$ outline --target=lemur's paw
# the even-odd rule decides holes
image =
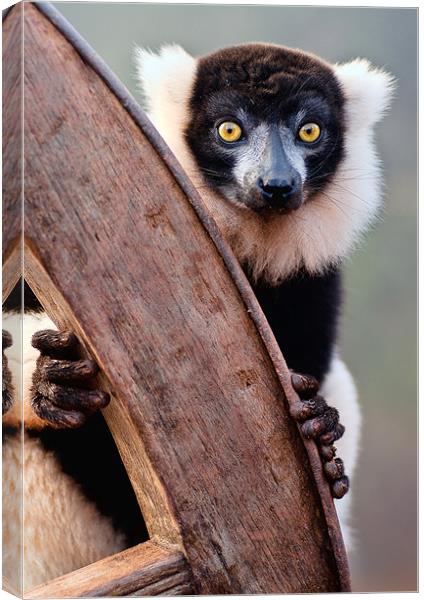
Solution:
[[[7,359],[3,351],[12,345],[12,338],[11,334],[7,331],[3,329],[2,332],[2,414],[5,414],[11,407],[13,403],[13,393],[12,378],[10,370],[8,367]]]
[[[328,406],[324,398],[318,394],[319,384],[315,377],[293,373],[291,377],[292,384],[300,399],[290,410],[291,414],[295,420],[301,423],[300,428],[305,438],[315,438],[322,461],[324,473],[330,484],[333,496],[341,499],[349,489],[349,478],[345,475],[343,461],[339,458],[335,458],[336,450],[333,443],[341,437],[346,429],[339,422],[339,415],[336,409]]]
[[[78,351],[79,342],[74,334],[69,331],[42,330],[35,333],[32,338],[32,345],[40,351],[40,355],[37,361],[36,369],[33,375],[32,394],[32,407],[37,416],[54,426],[64,428],[73,428],[81,426],[86,420],[89,415],[106,406],[110,399],[107,393],[99,390],[89,389],[89,383],[99,370],[96,364],[92,359],[80,359]]]

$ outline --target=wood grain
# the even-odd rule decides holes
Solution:
[[[25,191],[26,277],[59,327],[72,326],[102,368],[102,382],[114,395],[105,415],[131,479],[153,541],[172,545],[186,556],[197,593],[315,592],[344,590],[349,586],[343,568],[343,547],[331,499],[323,481],[315,449],[309,444],[308,453],[288,412],[287,398],[293,397],[288,371],[247,283],[198,198],[165,147],[146,121],[138,120],[101,79],[88,51],[82,60],[76,35],[71,32],[66,40],[57,27],[59,19],[45,16],[31,4],[25,4]],[[322,489],[319,496],[308,456]]]
[[[151,542],[147,542],[57,578],[26,593],[24,598],[61,598],[119,596],[129,596],[180,595],[191,592],[190,575],[184,556],[181,552],[172,551],[160,547]]]

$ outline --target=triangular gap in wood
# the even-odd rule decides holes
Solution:
[[[82,427],[75,429],[57,429],[47,426],[37,434],[45,450],[54,452],[64,472],[71,476],[77,486],[82,490],[88,501],[95,503],[99,513],[111,518],[117,531],[124,533],[126,538],[126,549],[149,539],[147,529],[132,486],[116,445],[105,420],[100,412],[91,416]],[[33,322],[40,320],[40,327],[45,327],[45,314],[39,300],[28,282],[20,277],[3,305],[4,313],[15,312],[19,313],[23,294],[25,311],[23,326],[18,315],[13,335],[14,343],[19,346],[20,331],[23,332],[23,358],[27,355],[30,340],[25,330],[34,329],[38,324]],[[95,379],[86,385],[91,388],[102,388],[101,383]],[[83,358],[84,352],[80,347],[77,351]],[[32,369],[35,365],[26,364],[26,368]],[[52,480],[51,484],[54,491],[56,481]],[[26,397],[26,389],[22,395]],[[30,461],[29,468],[34,463]],[[62,532],[65,537],[68,532]]]

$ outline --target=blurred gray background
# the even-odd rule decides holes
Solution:
[[[417,320],[416,316],[417,220],[417,11],[413,9],[291,7],[258,6],[71,3],[62,2],[55,5],[97,51],[138,99],[131,60],[134,44],[156,49],[162,42],[177,42],[194,55],[206,53],[223,46],[252,41],[274,42],[311,51],[332,62],[349,60],[358,56],[365,57],[394,74],[398,82],[397,94],[391,112],[379,126],[377,136],[385,172],[386,206],[381,220],[346,268],[346,300],[342,327],[341,346],[342,354],[354,375],[360,392],[364,421],[361,459],[353,489],[356,548],[351,557],[353,588],[357,591],[417,590],[417,520],[416,505],[417,483]]]

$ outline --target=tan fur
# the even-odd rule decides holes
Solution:
[[[330,265],[339,263],[349,254],[378,213],[381,199],[381,188],[379,174],[379,163],[374,150],[371,127],[387,109],[393,89],[393,79],[379,70],[372,69],[367,61],[358,61],[333,67],[346,96],[347,131],[346,136],[346,154],[331,185],[323,192],[292,214],[265,217],[240,206],[236,206],[207,187],[193,160],[183,135],[189,119],[188,103],[195,79],[197,62],[176,45],[164,49],[157,55],[138,50],[136,58],[138,75],[148,100],[149,116],[193,182],[239,260],[250,263],[255,278],[262,276],[275,284],[303,266],[311,273],[318,273]],[[149,83],[153,73],[153,84]]]
[[[14,589],[22,589],[20,570],[22,541],[21,536],[23,530],[24,589],[28,590],[34,586],[120,551],[125,547],[124,536],[116,533],[110,520],[99,514],[95,506],[87,500],[73,480],[62,471],[53,453],[46,451],[38,440],[24,435],[22,455],[22,437],[18,435],[7,440],[3,447],[3,574]],[[21,465],[23,455],[23,483]]]
[[[9,591],[17,595],[22,595],[22,533],[23,515],[22,511],[23,485],[21,438],[19,433],[14,440],[3,437],[2,454],[2,565],[3,585]]]

